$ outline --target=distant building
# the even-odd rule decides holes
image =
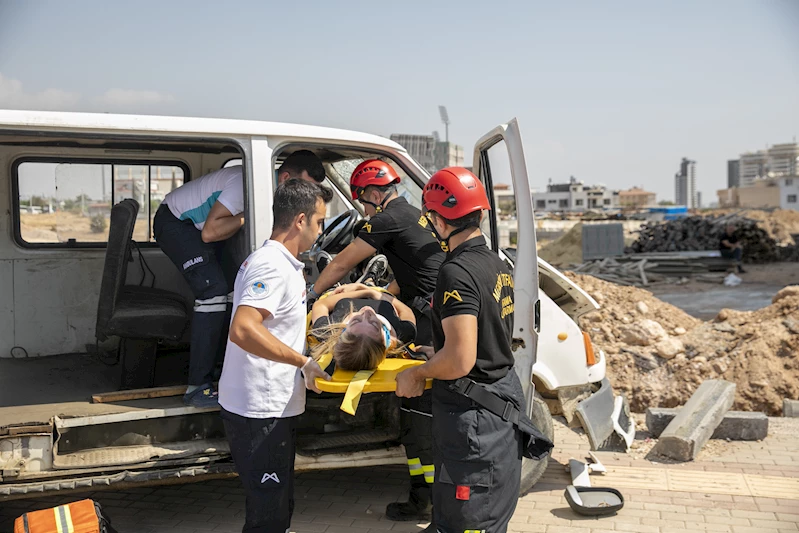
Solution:
[[[621,208],[635,209],[656,204],[656,193],[648,192],[638,187],[634,187],[630,189],[619,191],[618,196],[618,203]]]
[[[462,146],[453,143],[442,141],[436,143],[434,152],[435,166],[437,170],[443,168],[455,166],[463,167],[464,161],[464,150]]]
[[[750,208],[771,209],[781,207],[781,198],[784,196],[787,204],[787,197],[789,193],[783,193],[782,187],[778,178],[765,178],[757,180],[749,187],[736,187],[717,191],[717,195],[719,200],[719,207],[726,208]],[[792,209],[797,209],[798,205]],[[790,179],[787,180],[792,183]]]
[[[799,176],[782,176],[778,178],[780,185],[780,200],[779,207],[786,209],[799,210]]]
[[[404,147],[412,158],[431,174],[440,169],[453,166],[463,166],[464,160],[464,150],[462,146],[453,143],[442,141],[437,141],[433,135],[399,134],[391,134],[390,139]]]
[[[534,209],[538,211],[583,211],[590,210],[619,209],[619,192],[608,189],[604,185],[587,186],[572,176],[568,183],[548,184],[546,191],[533,193]]]
[[[797,163],[799,160],[799,144],[794,143],[788,144],[777,144],[768,149],[767,154],[768,175],[771,177],[790,176],[797,176]]]
[[[683,157],[680,166],[680,171],[675,176],[675,203],[678,205],[684,205],[689,209],[697,208],[696,171],[696,162]]]
[[[758,151],[758,152],[742,154],[739,161],[739,187],[749,187],[753,185],[756,180],[767,177],[767,169],[768,157],[765,151]]]
[[[727,165],[727,184],[728,188],[740,187],[740,162],[737,158],[736,160],[728,160]]]
[[[436,172],[435,154],[436,142],[435,138],[431,135],[397,134],[391,134],[390,139],[404,147],[412,158],[416,161],[426,170],[430,173]]]

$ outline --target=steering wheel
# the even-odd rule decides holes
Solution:
[[[347,237],[352,235],[353,228],[358,221],[360,215],[357,209],[353,209],[341,214],[328,225],[315,241],[310,250],[311,257],[315,257],[321,250],[330,253],[336,253],[341,250],[337,249]]]

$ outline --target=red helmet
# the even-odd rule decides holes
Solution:
[[[441,216],[449,220],[454,220],[474,212],[484,210],[490,210],[489,201],[484,186],[473,173],[462,167],[451,167],[440,170],[433,175],[424,187],[423,194],[423,204],[426,210],[436,212]]]
[[[350,184],[353,200],[357,200],[367,186],[385,186],[394,183],[399,183],[401,179],[394,169],[387,163],[383,161],[374,159],[364,161],[356,167],[350,178]]]

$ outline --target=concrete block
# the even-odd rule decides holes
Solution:
[[[727,439],[739,441],[753,441],[765,439],[768,433],[768,418],[764,413],[754,412],[728,411],[719,425],[713,433],[711,439]],[[670,422],[679,412],[680,408],[648,408],[646,414],[646,422],[648,430],[653,438],[659,438]]]
[[[735,384],[722,380],[708,380],[703,382],[662,433],[654,451],[659,454],[678,460],[685,461],[693,460],[707,441],[712,435],[734,402]]]
[[[799,400],[783,399],[783,417],[799,418]]]

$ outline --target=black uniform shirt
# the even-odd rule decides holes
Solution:
[[[382,212],[375,214],[365,224],[357,236],[386,256],[401,291],[400,300],[409,305],[416,296],[427,298],[434,290],[439,269],[445,257],[444,253],[428,226],[427,218],[422,217],[420,210],[407,202],[405,198],[398,197],[388,203]]]
[[[739,239],[736,232],[733,233],[733,235],[728,235],[725,231],[722,235],[719,240],[719,250],[728,250],[732,249],[724,244],[724,240],[730,243],[729,244],[733,245],[739,242]]]
[[[433,299],[433,334],[435,351],[439,351],[443,347],[445,339],[441,321],[452,316],[467,314],[477,316],[477,357],[475,365],[467,376],[478,382],[491,383],[504,377],[512,367],[514,362],[511,346],[514,306],[514,296],[512,272],[499,256],[487,247],[485,238],[480,235],[463,243],[450,253],[441,268]]]

